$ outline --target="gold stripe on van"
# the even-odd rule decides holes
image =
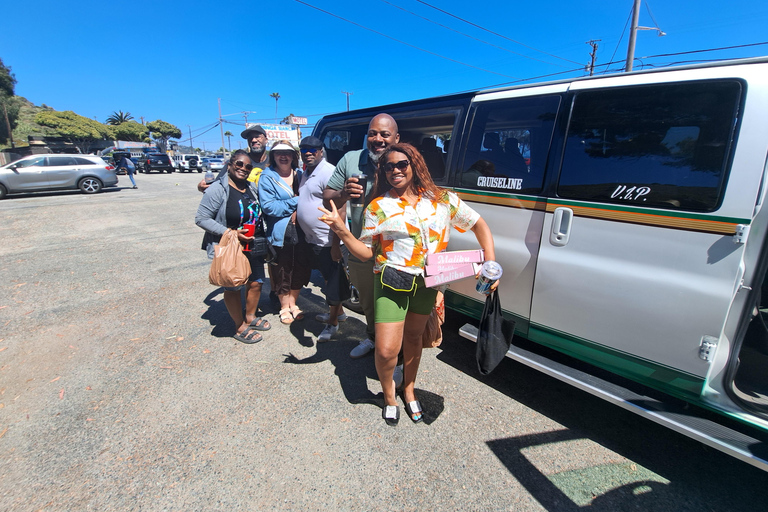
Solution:
[[[610,205],[586,206],[573,202],[560,200],[555,202],[534,196],[523,196],[457,188],[453,189],[462,200],[478,203],[498,205],[530,210],[545,211],[552,214],[557,207],[566,207],[571,209],[576,216],[655,226],[661,227],[726,235],[733,235],[736,231],[736,227],[740,224],[749,224],[751,220],[709,216],[705,214],[684,214],[672,211],[622,208]]]
[[[540,198],[533,196],[522,196],[507,194],[497,194],[485,192],[473,191],[465,189],[454,189],[461,200],[487,204],[492,204],[530,210],[546,211],[546,201]]]
[[[546,211],[551,214],[557,207],[566,207],[571,209],[575,216],[585,217],[656,226],[662,227],[727,235],[734,235],[739,222],[701,218],[695,218],[691,216],[677,216],[674,211],[663,214],[583,206],[578,206],[571,203],[566,204],[549,201],[546,205]]]

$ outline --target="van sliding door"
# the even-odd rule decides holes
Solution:
[[[455,191],[477,211],[489,225],[494,237],[496,257],[503,268],[500,296],[503,309],[517,318],[517,331],[525,333],[529,316],[534,276],[546,204],[541,196],[548,154],[561,97],[557,94],[521,98],[520,90],[502,93],[494,93],[478,98],[471,110],[471,127],[463,143],[459,171],[453,183]],[[472,278],[451,283],[445,300],[454,308],[476,316],[480,314],[484,297],[475,292],[475,282]],[[477,242],[473,232],[461,233],[452,231],[448,250],[477,249]]]
[[[562,164],[554,198],[548,200],[533,294],[530,338],[624,375],[683,396],[698,396],[709,364],[698,356],[703,337],[719,338],[736,285],[743,246],[732,242],[737,223],[750,221],[718,213],[726,188],[729,160],[742,88],[738,81],[721,80],[576,91],[566,138]]]

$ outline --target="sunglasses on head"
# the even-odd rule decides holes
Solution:
[[[300,151],[302,153],[306,153],[315,154],[318,150],[318,148],[301,148]]]
[[[393,172],[395,168],[401,171],[405,171],[408,167],[410,163],[408,160],[402,160],[397,162],[389,162],[385,163],[383,167],[385,172],[388,173]]]
[[[237,168],[244,168],[248,171],[250,171],[253,169],[253,165],[249,164],[244,164],[243,161],[237,160],[232,164]]]

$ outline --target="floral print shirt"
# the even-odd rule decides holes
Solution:
[[[465,203],[454,193],[449,191],[442,201],[432,200],[419,196],[417,203],[413,207],[406,201],[400,199],[394,191],[390,190],[385,195],[373,199],[365,211],[364,227],[360,240],[373,249],[375,274],[381,272],[385,264],[406,272],[418,275],[422,274],[426,259],[426,254],[442,252],[447,248],[451,226],[462,232],[472,228],[481,216]]]

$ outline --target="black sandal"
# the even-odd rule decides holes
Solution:
[[[398,423],[400,417],[399,408],[398,406],[391,406],[385,405],[382,411],[382,417],[389,426],[396,426]]]
[[[422,422],[424,417],[420,402],[417,400],[413,401],[405,404],[405,409],[407,413],[413,422],[416,423]]]
[[[234,339],[246,344],[254,344],[262,341],[263,337],[254,329],[249,326],[244,330],[240,333],[234,334]]]
[[[259,331],[267,331],[271,329],[271,324],[265,318],[261,317],[256,317],[249,325],[250,328]]]

